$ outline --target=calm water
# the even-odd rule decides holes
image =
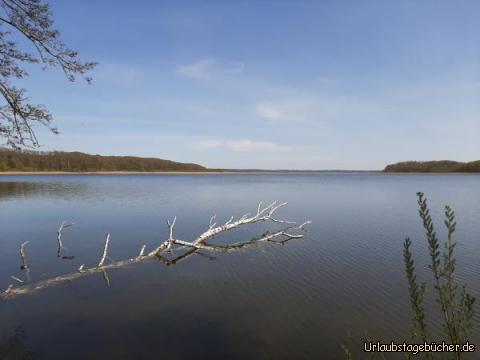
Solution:
[[[240,174],[236,175],[84,175],[0,176],[0,289],[14,282],[9,276],[26,277],[20,269],[19,244],[25,240],[32,282],[75,271],[81,264],[95,266],[101,254],[105,232],[112,233],[110,256],[116,260],[136,256],[142,243],[151,248],[168,235],[165,220],[177,215],[176,238],[190,240],[206,229],[211,214],[216,213],[220,221],[255,210],[258,202],[278,200],[290,203],[277,216],[299,221],[312,220],[305,238],[282,245],[268,244],[235,252],[215,254],[215,258],[195,255],[171,267],[152,261],[109,272],[110,287],[106,287],[102,274],[97,274],[8,301],[0,301],[0,350],[9,346],[17,351],[16,359],[30,352],[32,358],[49,359],[280,359],[342,359],[340,344],[348,344],[360,351],[365,330],[371,339],[403,341],[408,338],[410,312],[403,269],[402,243],[405,236],[411,236],[421,279],[426,275],[426,246],[417,212],[415,192],[423,191],[427,194],[440,235],[444,235],[441,219],[444,204],[449,204],[456,210],[459,271],[461,278],[480,299],[480,176],[345,174]],[[245,241],[275,226],[259,224],[227,234],[215,241]],[[63,219],[76,224],[64,231],[63,241],[73,259],[56,258],[56,230]],[[480,346],[478,326],[471,341]]]

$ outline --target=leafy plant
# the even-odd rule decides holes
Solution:
[[[456,261],[455,254],[456,242],[453,237],[456,228],[455,213],[449,206],[445,206],[445,219],[444,223],[447,229],[447,239],[444,244],[442,252],[440,248],[440,242],[434,227],[427,201],[423,193],[419,192],[417,194],[419,209],[419,215],[422,220],[427,240],[430,260],[429,268],[433,274],[436,300],[440,307],[442,318],[442,325],[445,337],[449,339],[451,344],[462,344],[466,342],[471,333],[475,298],[468,293],[464,284],[459,284],[456,275]],[[427,326],[425,321],[424,296],[426,289],[426,282],[418,285],[411,248],[411,241],[407,236],[405,240],[403,253],[405,265],[405,270],[409,286],[409,291],[412,314],[412,340],[419,340],[428,342]],[[452,359],[461,359],[461,352],[452,353]],[[431,353],[425,353],[425,358],[431,358]]]
[[[417,194],[419,209],[419,214],[423,224],[428,245],[430,261],[429,268],[433,276],[433,283],[437,302],[441,309],[443,334],[450,344],[464,344],[472,333],[472,322],[474,311],[475,298],[467,292],[466,286],[458,282],[456,274],[457,269],[455,254],[456,242],[453,236],[456,228],[455,214],[451,207],[446,206],[444,224],[447,230],[447,238],[442,248],[434,227],[427,201],[423,193],[419,192]],[[408,236],[404,241],[403,254],[412,314],[411,327],[411,343],[428,343],[432,342],[428,331],[424,303],[427,286],[426,282],[418,283],[417,276],[411,247],[412,242]],[[352,353],[348,347],[341,345],[347,359],[353,359]],[[462,353],[446,353],[449,359],[461,359]],[[424,359],[433,359],[433,352],[423,352]],[[410,353],[409,358],[413,357]]]

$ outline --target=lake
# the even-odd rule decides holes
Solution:
[[[5,289],[10,284],[19,285],[11,276],[27,281],[26,274],[20,268],[19,243],[30,241],[25,247],[31,282],[73,272],[81,265],[95,266],[102,254],[105,234],[111,233],[109,256],[114,260],[135,257],[144,243],[151,250],[169,235],[165,221],[177,216],[174,237],[188,241],[207,229],[211,215],[215,213],[219,222],[256,210],[258,202],[286,201],[288,205],[278,210],[277,217],[301,222],[311,220],[304,238],[281,244],[265,244],[226,253],[203,252],[171,265],[154,260],[108,271],[109,287],[101,273],[0,302],[0,350],[14,352],[13,358],[74,359],[344,359],[341,344],[350,346],[362,359],[363,339],[408,341],[411,315],[402,255],[404,237],[411,236],[419,277],[429,281],[427,247],[417,210],[416,191],[425,191],[440,237],[444,240],[443,207],[448,204],[456,211],[458,225],[456,235],[459,278],[468,285],[473,295],[480,299],[480,175],[415,175],[364,173],[247,173],[242,174],[164,175],[30,175],[0,176],[0,289]],[[269,230],[278,229],[278,224],[258,223],[222,235],[211,243],[221,243],[248,240]],[[62,232],[66,258],[57,257],[56,231],[63,220],[76,223]],[[439,328],[438,314],[431,310],[430,324],[435,331]],[[470,341],[480,347],[478,326]],[[427,309],[435,307],[434,298],[428,297]],[[171,257],[181,254],[182,250],[175,250]]]

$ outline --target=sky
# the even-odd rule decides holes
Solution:
[[[468,161],[480,159],[480,9],[480,2],[473,0],[364,1],[238,0],[197,1],[101,0],[51,0],[51,4],[56,26],[68,46],[79,51],[81,58],[100,62],[92,74],[94,81],[90,86],[79,80],[72,84],[57,70],[31,67],[29,77],[21,82],[33,102],[44,104],[50,109],[61,134],[56,136],[37,126],[42,150],[82,151],[95,154],[148,156],[201,164],[213,168],[318,169],[377,170],[397,161],[446,159]]]

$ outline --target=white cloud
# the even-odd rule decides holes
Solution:
[[[269,101],[257,102],[255,106],[255,112],[258,117],[271,122],[298,122],[307,123],[326,124],[336,120],[341,120],[357,118],[364,116],[375,116],[386,114],[390,109],[389,105],[382,103],[378,103],[369,99],[365,99],[352,96],[331,96],[293,94],[282,96],[273,101]]]
[[[255,109],[258,116],[265,119],[274,121],[281,120],[284,116],[283,110],[274,104],[268,103],[260,103],[256,105]]]
[[[219,140],[201,140],[201,141],[194,143],[193,146],[197,148],[205,149],[218,148],[222,146],[223,144],[223,142]]]
[[[226,149],[236,151],[287,151],[293,149],[288,146],[279,145],[271,142],[250,140],[249,139],[237,140],[228,140],[210,139],[202,140],[194,143],[194,147],[202,149]]]
[[[237,74],[242,72],[244,68],[244,64],[240,62],[218,59],[208,58],[210,59],[204,59],[190,64],[186,64],[177,66],[176,71],[177,74],[182,76],[200,80],[210,79],[216,76],[220,75]]]
[[[211,76],[210,67],[213,61],[209,60],[203,60],[187,65],[181,65],[177,67],[176,72],[179,75],[196,79],[206,79]]]
[[[321,116],[322,112],[319,99],[307,98],[299,98],[292,98],[281,100],[266,102],[260,102],[255,105],[255,110],[258,117],[274,122],[277,121],[302,122],[316,120]]]

